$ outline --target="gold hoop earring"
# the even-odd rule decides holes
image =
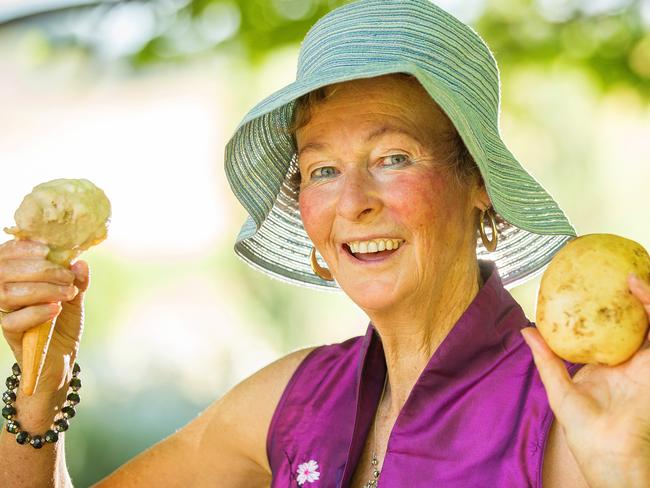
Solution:
[[[482,210],[479,218],[479,222],[480,226],[479,229],[481,238],[484,245],[488,252],[492,252],[496,250],[498,241],[497,227],[494,214],[490,207],[486,210]],[[485,231],[484,222],[484,218],[486,214],[488,215],[492,232],[492,240],[490,241],[487,237]]]
[[[315,247],[312,247],[310,258],[311,267],[315,274],[325,281],[334,281],[333,277],[329,269],[320,266],[317,260],[316,255],[316,251]]]

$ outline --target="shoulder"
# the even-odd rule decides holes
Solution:
[[[131,460],[95,486],[107,487],[152,486],[187,486],[188,475],[192,480],[192,486],[214,486],[214,480],[219,479],[219,486],[230,487],[246,487],[268,486],[270,471],[265,450],[266,433],[275,408],[287,383],[306,356],[318,347],[308,347],[290,353],[268,365],[242,381],[213,403],[196,418],[176,432]]]
[[[343,342],[303,348],[292,352],[269,364],[235,386],[211,407],[215,410],[214,419],[209,428],[221,431],[225,429],[236,434],[237,447],[268,473],[271,472],[267,451],[267,438],[275,412],[283,398],[289,394],[292,385],[299,381],[304,375],[317,383],[316,379],[319,375],[336,374],[336,368],[331,366],[347,361],[348,356],[357,354],[359,341],[362,337],[354,337]],[[206,432],[205,439],[212,440],[220,437]],[[219,446],[207,446],[217,449]]]
[[[225,429],[232,432],[237,432],[237,446],[243,453],[247,453],[251,459],[270,474],[270,469],[266,452],[266,437],[274,412],[287,385],[296,371],[310,353],[323,346],[310,346],[289,353],[259,370],[236,385],[208,409],[213,411],[214,421],[207,426],[205,439],[218,439],[217,435],[210,435],[210,430],[220,430]],[[218,449],[218,446],[206,445],[207,450]]]

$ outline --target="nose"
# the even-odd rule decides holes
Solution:
[[[346,219],[355,222],[362,222],[370,220],[382,209],[382,202],[376,185],[370,172],[364,167],[362,168],[358,167],[348,171],[344,176],[336,208],[337,214]]]

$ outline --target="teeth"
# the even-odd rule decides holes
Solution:
[[[348,245],[353,253],[372,253],[380,251],[397,249],[401,244],[404,241],[400,239],[374,239],[369,241],[359,241],[349,242]]]

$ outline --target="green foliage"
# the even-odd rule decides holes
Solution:
[[[35,13],[3,22],[0,15],[0,26],[27,24],[44,30],[53,46],[65,49],[75,44],[101,63],[105,61],[106,45],[116,42],[107,38],[105,24],[116,25],[130,17],[140,37],[112,54],[110,61],[127,61],[135,71],[157,65],[184,62],[210,56],[217,52],[240,57],[254,63],[261,61],[271,52],[284,46],[298,44],[315,21],[330,10],[348,2],[340,0],[159,0],[151,2],[97,2],[100,6],[62,9]],[[493,49],[502,69],[509,70],[525,64],[567,64],[589,72],[604,91],[621,85],[631,87],[647,98],[650,94],[650,15],[642,0],[621,0],[609,2],[600,7],[584,0],[485,0],[479,17],[471,23]]]
[[[549,65],[560,63],[583,69],[590,74],[603,91],[619,85],[628,85],[646,97],[650,96],[650,33],[644,25],[640,14],[641,2],[633,2],[625,8],[593,15],[587,15],[576,10],[568,12],[566,20],[553,22],[544,17],[534,2],[528,1],[515,2],[493,1],[475,25],[493,50],[502,70],[517,69],[526,64]]]
[[[168,23],[169,27],[150,39],[146,45],[131,57],[135,65],[141,67],[153,63],[185,60],[219,50],[226,50],[241,54],[254,63],[261,61],[268,53],[278,48],[299,43],[311,26],[330,10],[348,2],[344,0],[194,0],[175,12],[174,22]],[[197,36],[193,54],[188,55],[183,41],[178,42],[177,29],[180,24]],[[209,38],[213,35],[209,30],[227,29],[225,17],[230,17],[232,22],[237,24],[236,30],[226,39],[210,42]]]

